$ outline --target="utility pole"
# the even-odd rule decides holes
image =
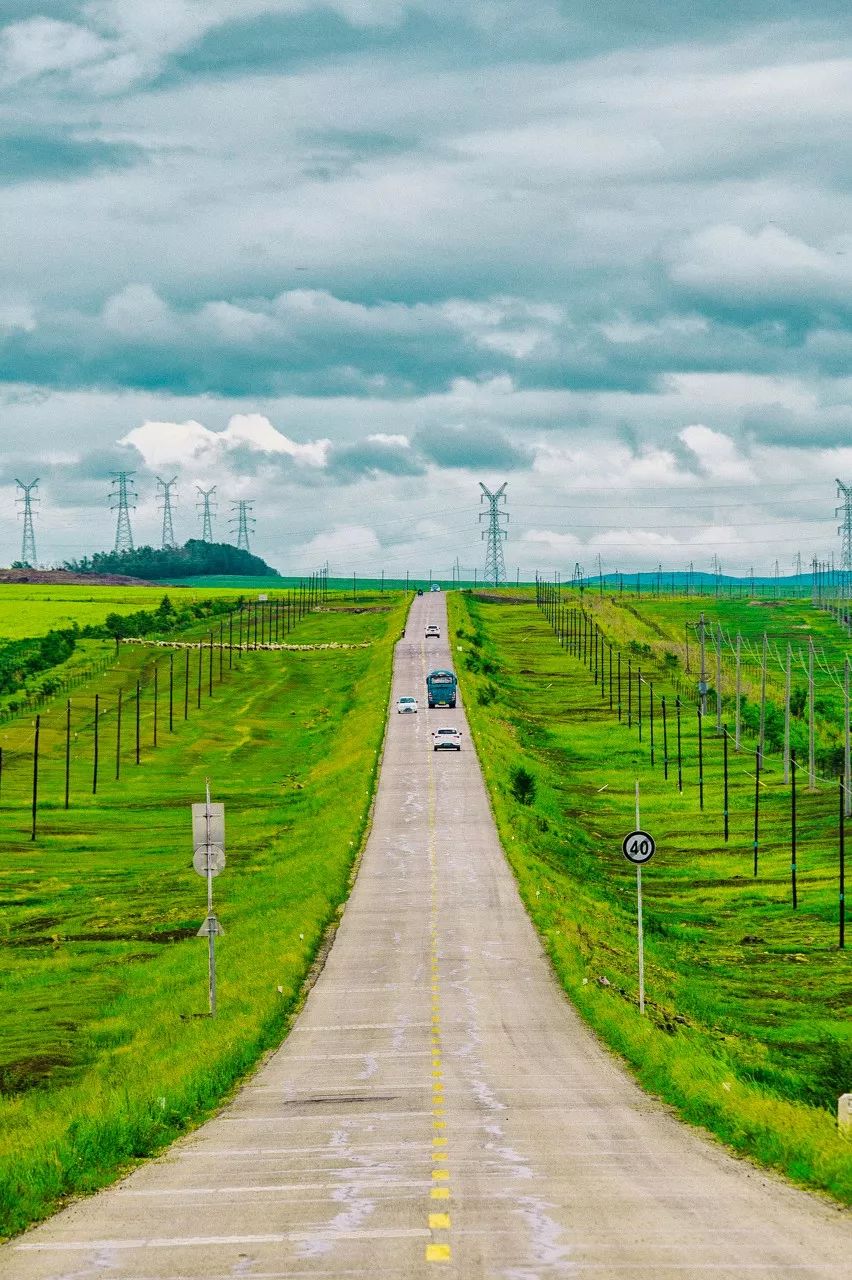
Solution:
[[[110,508],[118,512],[114,550],[118,553],[133,551],[134,547],[130,519],[130,510],[135,509],[137,495],[132,477],[135,473],[131,471],[110,472],[112,479],[112,486],[110,494]]]
[[[176,547],[176,543],[173,529],[172,506],[172,490],[176,487],[177,481],[176,476],[166,482],[158,476],[157,481],[158,488],[162,490],[162,504],[160,508],[163,515],[161,547],[164,549]]]
[[[237,525],[237,547],[246,551],[250,552],[250,536],[253,532],[256,522],[252,515],[254,500],[241,499],[231,504],[232,509],[235,513],[231,520],[231,528]]]
[[[16,483],[22,492],[22,496],[15,499],[17,504],[23,504],[23,518],[24,522],[22,543],[21,562],[25,567],[35,567],[37,558],[33,522],[33,503],[40,501],[35,493],[40,480],[36,479],[27,484],[16,478]]]
[[[484,574],[484,580],[497,587],[506,581],[506,574],[503,544],[507,537],[507,533],[500,525],[500,519],[504,518],[508,523],[509,517],[507,512],[499,510],[498,503],[506,501],[505,491],[508,483],[506,481],[493,493],[480,481],[481,493],[480,502],[488,501],[488,511],[479,513],[480,523],[487,515],[488,523],[487,529],[482,532],[482,539],[486,541],[486,554]]]
[[[196,503],[196,510],[201,512],[202,528],[202,542],[213,543],[212,524],[212,514],[215,509],[215,499],[216,485],[207,490],[203,490],[200,486],[196,485],[196,489],[202,501]]]

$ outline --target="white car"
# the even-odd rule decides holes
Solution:
[[[425,638],[440,638],[440,628],[435,624],[431,624],[426,627],[425,634]]]
[[[440,588],[439,584],[433,583],[430,589],[433,592],[440,592],[441,588]]]
[[[412,696],[401,696],[397,701],[396,705],[398,714],[411,713],[418,713],[418,702],[416,698]]]
[[[456,727],[440,727],[432,733],[433,747],[433,751],[446,750],[461,750],[461,733]]]

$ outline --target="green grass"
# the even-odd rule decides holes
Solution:
[[[220,683],[215,661],[213,698],[208,697],[206,657],[201,710],[196,708],[195,653],[191,654],[190,716],[183,720],[183,683],[176,680],[175,733],[167,732],[168,653],[123,647],[116,665],[73,697],[72,806],[64,810],[64,704],[43,714],[38,840],[27,839],[33,725],[17,721],[3,727],[4,763],[0,819],[0,1232],[10,1234],[49,1212],[68,1195],[94,1189],[205,1117],[285,1031],[320,943],[346,896],[353,863],[365,831],[389,694],[392,647],[403,625],[404,601],[387,595],[381,604],[353,614],[346,606],[307,616],[290,635],[291,642],[369,644],[351,649],[246,654]],[[214,799],[225,801],[228,865],[215,882],[215,905],[226,934],[218,944],[219,1016],[206,1018],[206,945],[195,934],[206,912],[204,881],[192,872],[189,804],[202,798],[207,776]],[[97,797],[91,795],[93,688],[101,693],[101,766]],[[125,690],[121,778],[115,781],[116,695]],[[142,762],[134,765],[134,688],[141,672]],[[153,747],[152,662],[160,661],[159,746]]]
[[[448,601],[460,680],[502,839],[526,904],[568,994],[596,1031],[629,1062],[643,1086],[674,1104],[683,1117],[708,1129],[739,1152],[843,1201],[852,1202],[852,1144],[837,1134],[834,1119],[837,1096],[851,1087],[849,959],[837,950],[837,785],[821,786],[815,795],[799,792],[798,909],[791,909],[789,797],[775,760],[762,779],[758,879],[752,876],[753,775],[749,758],[731,756],[731,841],[722,840],[721,745],[709,729],[705,743],[705,810],[698,807],[695,709],[683,712],[684,791],[678,793],[675,768],[664,781],[657,718],[656,767],[651,768],[646,702],[643,739],[619,722],[581,664],[561,649],[546,619],[533,606],[451,595]],[[645,904],[647,1017],[638,1014],[634,870],[620,854],[621,837],[633,826],[634,779],[641,783],[642,822],[658,840],[658,854],[642,875]],[[521,765],[536,779],[534,803],[522,805],[512,793],[512,770]]]
[[[182,604],[203,598],[234,595],[232,590],[186,590],[176,586],[133,587],[129,586],[33,585],[33,584],[0,584],[0,638],[15,639],[43,635],[48,631],[69,628],[75,623],[81,627],[102,624],[109,613],[124,614],[146,608],[156,608],[164,594],[171,594],[176,603]]]

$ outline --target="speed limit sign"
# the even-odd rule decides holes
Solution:
[[[642,865],[650,861],[654,854],[656,847],[654,839],[650,834],[638,828],[624,837],[622,844],[622,851],[625,857],[632,863],[636,865]]]

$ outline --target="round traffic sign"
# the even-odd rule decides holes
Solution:
[[[623,839],[622,846],[622,852],[627,859],[636,865],[641,865],[648,862],[653,857],[656,847],[654,839],[650,834],[642,830],[634,830]]]
[[[221,846],[211,845],[209,846],[202,846],[196,849],[193,856],[193,867],[199,875],[206,878],[208,874],[208,853],[209,855],[209,873],[212,877],[217,875],[225,868],[225,855]]]

